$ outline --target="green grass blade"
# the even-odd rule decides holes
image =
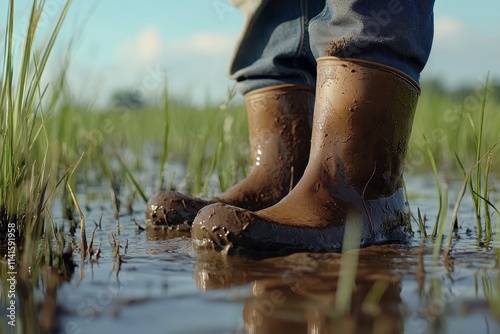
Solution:
[[[482,145],[484,134],[484,119],[486,103],[489,79],[489,73],[488,73],[485,84],[484,89],[483,97],[481,106],[480,115],[479,131],[477,135],[476,160],[477,167],[476,170],[475,185],[475,189],[477,193],[481,193],[482,186],[481,163],[480,165],[482,150]],[[476,208],[476,217],[480,226],[481,224],[481,206],[479,202],[479,197],[475,196]]]
[[[476,192],[474,192],[474,195],[478,196],[479,198],[485,202],[485,204],[489,205],[492,208],[499,214],[500,214],[500,212],[492,202],[488,199],[484,197],[480,194]]]
[[[424,136],[424,143],[428,157],[431,163],[433,173],[438,194],[439,205],[437,214],[433,230],[431,235],[434,239],[437,236],[439,223],[443,204],[443,199],[439,177],[434,156],[432,152],[431,147],[425,135]]]
[[[445,226],[446,224],[448,200],[448,187],[446,184],[444,187],[443,205],[443,209],[439,217],[439,227],[437,236],[434,244],[433,257],[434,260],[438,260],[441,249],[444,233]],[[448,237],[449,238],[453,237],[451,233]]]
[[[346,220],[340,267],[339,272],[339,279],[336,292],[335,305],[335,310],[340,316],[348,314],[350,312],[353,292],[355,285],[356,272],[357,272],[359,256],[359,247],[361,239],[361,218],[358,213],[351,213]]]
[[[167,162],[168,154],[169,137],[170,127],[170,120],[169,103],[168,92],[165,87],[165,91],[164,116],[165,121],[164,128],[164,137],[162,155],[161,160],[159,180],[160,180],[160,191],[164,186],[164,179],[165,167]]]
[[[118,157],[118,159],[123,169],[126,173],[127,175],[130,179],[134,186],[145,203],[147,203],[148,199],[145,194],[142,188],[137,181],[133,175],[133,174],[121,158],[122,157]]]
[[[421,212],[419,207],[417,211],[418,215],[418,223],[421,234],[425,240],[428,237],[425,226],[425,222],[423,218],[422,217]]]
[[[218,145],[216,153],[216,165],[219,184],[219,190],[222,192],[226,190],[227,186],[226,187],[226,182],[224,176],[222,162],[222,158],[224,147],[223,141],[221,140]]]
[[[75,195],[69,182],[68,181],[67,186],[67,187],[73,202],[78,212],[80,218],[81,230],[81,241],[80,239],[81,246],[81,250],[82,258],[85,258],[88,247],[87,243],[86,234],[86,230],[85,217],[77,200]]]

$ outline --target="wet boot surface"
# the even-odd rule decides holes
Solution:
[[[193,242],[196,246],[239,251],[266,252],[283,254],[302,251],[317,252],[339,251],[342,246],[346,225],[360,237],[353,241],[362,246],[392,242],[404,243],[407,239],[406,232],[409,222],[409,214],[402,187],[404,161],[419,90],[415,83],[397,70],[370,62],[327,57],[318,59],[318,78],[310,160],[302,178],[295,188],[277,204],[254,213],[237,207],[224,204],[214,204],[203,208],[196,217],[192,229]]]

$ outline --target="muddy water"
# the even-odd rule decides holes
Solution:
[[[459,217],[460,228],[453,242],[451,261],[434,260],[432,256],[432,241],[423,242],[417,232],[410,246],[388,246],[363,249],[359,253],[359,262],[350,309],[344,314],[337,312],[336,299],[341,259],[338,254],[296,254],[285,257],[261,260],[229,257],[210,252],[198,253],[193,250],[188,236],[136,230],[132,218],[143,219],[140,202],[136,204],[137,212],[121,217],[118,224],[110,208],[102,207],[103,200],[96,199],[87,203],[92,210],[86,212],[87,222],[98,221],[103,214],[102,227],[96,231],[96,243],[101,244],[102,256],[97,262],[75,260],[79,265],[70,281],[62,286],[58,292],[58,333],[252,333],[500,333],[500,319],[490,309],[491,298],[495,298],[500,311],[500,283],[494,248],[478,240],[470,200],[464,200]],[[428,219],[430,230],[437,211],[437,202],[431,176],[414,176],[407,179],[407,186],[414,212],[418,206]],[[114,258],[110,243],[112,236],[120,240],[121,264]],[[451,189],[450,202],[454,200],[457,186]]]

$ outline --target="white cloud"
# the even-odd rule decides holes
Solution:
[[[430,57],[428,62],[422,74],[422,78],[438,78],[451,88],[456,88],[464,84],[474,85],[483,83],[487,72],[494,78],[500,78],[500,65],[497,59],[500,52],[500,45],[498,42],[500,36],[497,31],[490,34],[479,34],[472,30],[465,22],[449,17],[438,17],[435,22],[435,37]]]
[[[150,26],[137,34],[129,37],[118,44],[114,52],[114,57],[107,63],[94,70],[84,67],[79,69],[71,68],[70,79],[81,95],[88,96],[102,106],[109,102],[109,96],[115,91],[121,89],[138,89],[145,92],[152,98],[162,92],[165,83],[169,84],[169,90],[171,94],[179,96],[188,96],[194,101],[203,103],[209,95],[216,103],[226,96],[227,89],[233,83],[227,77],[227,69],[237,38],[236,34],[224,32],[201,32],[175,39],[168,39],[166,35],[161,33],[159,28]],[[158,83],[154,89],[150,89],[156,81],[159,76]]]
[[[237,36],[231,34],[218,32],[200,32],[183,39],[174,41],[168,45],[168,51],[178,53],[193,53],[197,55],[226,55],[234,49]]]
[[[131,62],[144,63],[148,64],[156,62],[163,54],[165,48],[165,44],[159,31],[156,27],[148,27],[141,32],[134,38],[125,41],[117,48],[117,58],[122,61]]]
[[[161,55],[163,46],[163,42],[159,33],[156,28],[151,28],[144,31],[138,36],[137,41],[137,45],[139,48],[139,52],[141,56],[148,60],[155,59]]]
[[[454,18],[448,17],[438,17],[435,20],[434,28],[435,26],[435,34],[436,38],[445,37],[455,36],[461,33],[464,29],[463,24],[458,20]]]
[[[164,57],[169,58],[180,55],[184,57],[192,55],[199,56],[216,56],[232,54],[237,39],[236,35],[224,32],[199,32],[181,39],[169,40],[163,39],[159,31],[156,27],[148,27],[135,37],[124,41],[119,45],[116,52],[117,58],[120,62],[134,62],[144,64],[153,63]]]
[[[166,67],[170,93],[184,98],[189,96],[190,101],[203,104],[208,99],[219,103],[227,94],[227,89],[233,85],[232,81],[228,79],[228,68],[230,61],[237,39],[237,35],[225,32],[201,32],[178,39],[168,42],[164,58]]]

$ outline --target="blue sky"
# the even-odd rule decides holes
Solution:
[[[99,105],[106,105],[111,93],[121,89],[132,89],[140,91],[147,98],[159,95],[167,81],[170,93],[196,102],[202,102],[208,98],[215,103],[221,100],[232,83],[226,76],[227,66],[242,25],[242,16],[224,0],[74,0],[49,68],[49,73],[56,74],[72,40],[68,80],[74,95],[83,100],[93,99]],[[494,77],[500,78],[500,15],[500,0],[475,0],[441,1],[437,0],[435,8],[435,39],[430,59],[421,79],[438,78],[450,86],[457,86],[465,82],[474,85],[483,82],[488,72]],[[46,14],[42,17],[41,36],[52,23],[64,0],[47,0]],[[16,18],[19,23],[18,34],[22,35],[21,25],[28,17],[31,0],[16,0]],[[2,0],[0,4],[0,34],[4,34],[7,1]]]

